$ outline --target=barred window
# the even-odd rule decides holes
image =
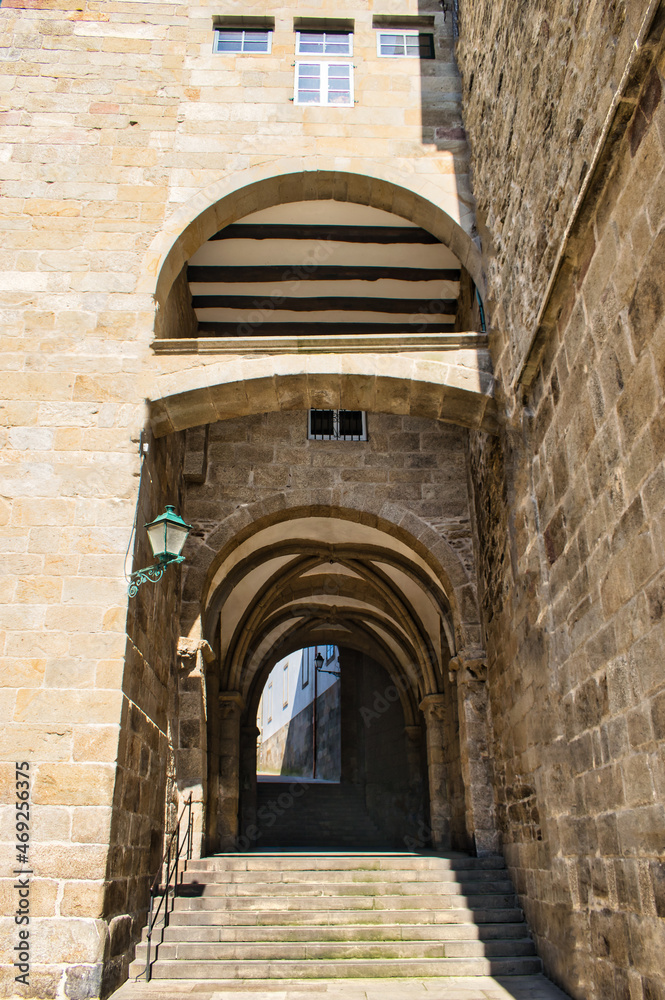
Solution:
[[[308,439],[313,440],[331,440],[362,441],[367,440],[366,415],[365,411],[312,409],[309,413]]]

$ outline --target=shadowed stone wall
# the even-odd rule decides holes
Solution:
[[[477,195],[487,227],[483,235],[492,319],[492,346],[508,420],[499,439],[471,434],[471,468],[475,491],[498,812],[506,857],[548,972],[579,1000],[650,1000],[664,995],[665,899],[662,852],[665,829],[665,625],[663,621],[665,494],[663,409],[665,334],[662,282],[665,260],[663,57],[659,39],[662,12],[656,16],[646,42],[630,53],[648,4],[538,4],[483,7],[462,4],[460,52]],[[606,141],[594,152],[603,121],[630,57],[632,61]],[[570,233],[549,295],[546,288],[566,225]],[[588,170],[593,172],[576,215],[572,208]],[[528,357],[522,385],[514,380]]]
[[[118,748],[104,911],[110,930],[102,990],[106,994],[126,979],[128,962],[133,958],[133,945],[138,939],[146,919],[150,884],[158,870],[163,844],[164,823],[170,803],[165,803],[168,776],[174,784],[170,794],[176,799],[177,776],[175,755],[178,745],[177,721],[179,716],[178,663],[179,614],[180,568],[172,565],[158,585],[144,584],[129,604],[123,692],[125,696]],[[181,509],[184,434],[169,442],[152,441],[141,475],[134,565],[142,568],[154,562],[147,537],[141,526],[163,511],[166,501]],[[84,996],[95,995],[95,985],[83,982],[78,988]],[[177,810],[177,801],[172,802],[171,811]]]

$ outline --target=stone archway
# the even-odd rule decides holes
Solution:
[[[360,409],[420,416],[494,433],[497,427],[493,376],[485,371],[448,362],[365,354],[316,356],[311,359],[297,355],[266,358],[240,358],[233,361],[202,364],[198,359],[177,373],[160,377],[156,382],[155,395],[149,404],[150,421],[156,437],[204,424],[260,412],[323,407]]]
[[[384,666],[401,703],[413,785],[420,781],[417,762],[422,752],[427,757],[431,841],[437,848],[469,847],[482,854],[497,849],[487,758],[487,709],[482,678],[472,690],[468,670],[454,668],[470,661],[482,662],[474,588],[463,565],[449,544],[426,524],[396,505],[370,510],[301,508],[278,494],[268,502],[251,505],[228,517],[191,559],[184,593],[198,598],[188,604],[190,636],[214,651],[215,663],[208,676],[209,755],[208,847],[231,850],[253,821],[251,780],[256,773],[251,741],[259,697],[268,672],[283,655],[307,645],[330,642],[372,657]],[[460,788],[455,805],[452,787]]]
[[[205,189],[175,212],[153,241],[144,258],[143,271],[138,290],[153,295],[156,302],[163,307],[170,289],[188,258],[215,232],[248,214],[278,204],[292,201],[330,199],[342,202],[352,202],[389,211],[425,227],[451,249],[471,275],[480,292],[484,296],[485,282],[480,251],[472,236],[473,213],[464,212],[456,192],[438,186],[416,173],[406,174],[394,167],[363,158],[363,174],[340,169],[336,159],[319,157],[316,170],[293,169],[294,161],[290,158],[235,172]]]

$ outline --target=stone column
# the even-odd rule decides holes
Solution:
[[[419,830],[424,828],[424,808],[422,754],[422,731],[419,725],[404,726],[408,781],[409,785],[408,796],[408,818],[414,829]]]
[[[223,691],[219,695],[220,731],[218,830],[219,851],[229,851],[235,849],[238,835],[240,751],[240,722],[244,704],[242,697],[238,692]]]
[[[489,744],[489,708],[486,683],[487,671],[486,659],[483,651],[462,651],[449,662],[450,679],[457,682],[458,713],[459,719],[461,768],[465,791],[465,820],[468,837],[478,856],[491,855],[500,852],[500,841],[496,823],[493,783]]]
[[[448,799],[444,745],[445,698],[443,694],[430,694],[425,697],[419,706],[425,717],[427,729],[426,738],[430,801],[430,820],[432,844],[435,850],[445,850],[450,848],[450,808]]]
[[[258,830],[256,825],[257,815],[257,738],[260,733],[259,727],[254,725],[241,727],[240,758],[240,774],[241,778],[240,797],[241,834],[248,840],[247,849],[251,850],[256,841]]]
[[[214,654],[209,644],[203,640],[191,640],[181,637],[178,646],[179,667],[178,682],[178,705],[176,759],[176,778],[179,802],[178,812],[191,793],[192,799],[192,857],[201,858],[205,827],[205,813],[207,794],[207,715],[205,665],[214,659]]]

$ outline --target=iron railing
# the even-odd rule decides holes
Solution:
[[[178,870],[181,857],[186,850],[186,860],[191,860],[192,852],[192,797],[191,793],[182,810],[166,847],[162,854],[157,873],[151,885],[147,935],[147,948],[145,974],[145,982],[151,981],[151,941],[153,931],[163,904],[164,906],[164,929],[169,925],[169,894],[173,875],[173,898],[175,899],[178,882]],[[186,828],[181,841],[180,832],[185,811],[187,813]],[[165,885],[160,884],[166,859],[165,876]],[[156,895],[162,896],[155,910],[154,905]]]

